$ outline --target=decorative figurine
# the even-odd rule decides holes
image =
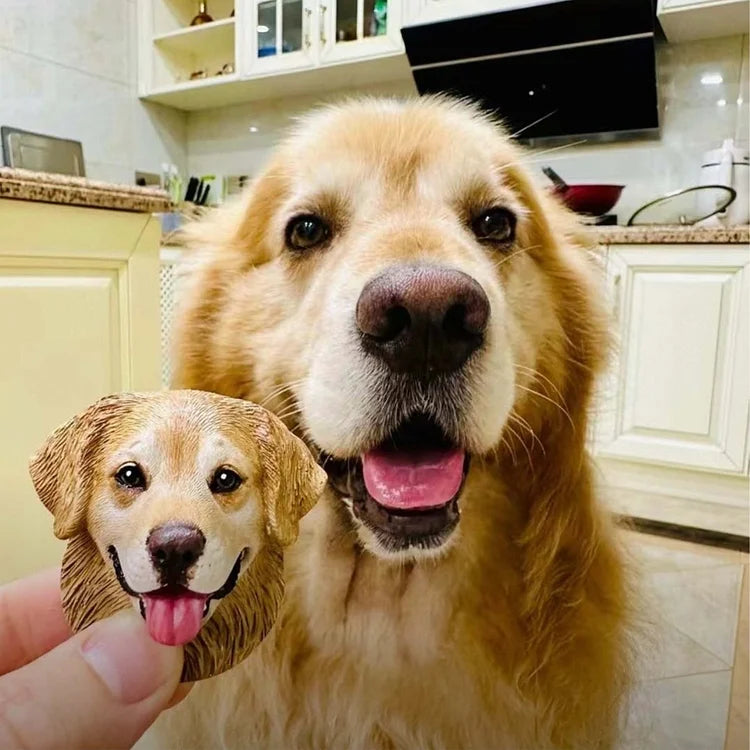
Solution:
[[[61,584],[64,611],[74,631],[132,605],[144,617],[151,637],[161,643],[186,647],[182,681],[200,680],[219,674],[246,658],[273,626],[283,595],[283,549],[297,538],[299,520],[311,509],[323,491],[327,477],[301,441],[289,432],[279,419],[256,404],[200,391],[174,391],[159,393],[127,393],[103,398],[54,432],[30,463],[30,472],[37,493],[54,518],[54,535],[69,542],[62,563]]]

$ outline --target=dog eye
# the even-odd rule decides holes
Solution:
[[[138,464],[130,462],[125,464],[118,469],[114,476],[117,483],[123,487],[129,489],[146,489],[147,484],[145,476],[142,470]]]
[[[330,232],[328,225],[319,217],[313,214],[305,214],[294,218],[287,224],[285,236],[287,245],[292,249],[300,251],[309,249],[321,244],[328,239]]]
[[[219,467],[214,473],[209,483],[209,487],[212,492],[218,494],[234,492],[242,483],[242,478],[233,470],[227,467]]]
[[[478,215],[472,223],[472,229],[479,240],[489,240],[499,242],[509,242],[514,239],[515,233],[516,217],[509,210],[502,208],[491,208]]]

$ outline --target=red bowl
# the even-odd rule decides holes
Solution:
[[[618,201],[625,186],[621,185],[571,184],[565,189],[554,189],[554,193],[572,210],[578,213],[594,216],[599,216],[610,211]]]

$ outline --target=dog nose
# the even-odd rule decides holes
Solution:
[[[418,375],[426,375],[457,370],[482,343],[490,312],[489,300],[479,283],[470,276],[458,270],[435,266],[393,266],[368,282],[360,295],[356,310],[356,321],[362,336],[365,349],[382,359],[393,371]]]
[[[195,526],[189,524],[172,522],[164,524],[153,529],[148,536],[146,544],[149,555],[155,568],[159,573],[162,585],[184,583],[188,569],[197,561],[204,551],[206,541],[202,532]]]

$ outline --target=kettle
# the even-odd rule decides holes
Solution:
[[[725,185],[734,189],[737,197],[725,210],[712,217],[712,222],[727,226],[744,225],[750,223],[750,154],[748,150],[735,147],[733,139],[725,139],[721,148],[710,150],[704,153],[700,175],[700,186]],[[699,211],[706,216],[717,209],[711,203],[714,199],[711,191],[698,191]]]

